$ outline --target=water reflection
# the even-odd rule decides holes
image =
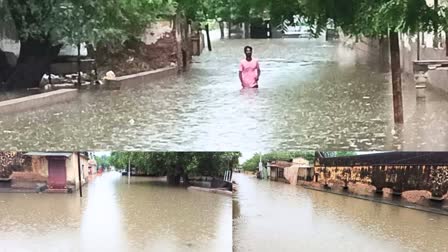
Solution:
[[[299,250],[312,251],[444,251],[448,246],[446,238],[448,234],[448,220],[446,216],[438,215],[382,204],[305,189],[277,182],[260,181],[254,178],[243,175],[237,174],[238,191],[235,195],[241,216],[234,219],[234,243],[235,251],[295,251]]]
[[[123,230],[122,217],[121,211],[116,198],[117,193],[115,183],[121,179],[121,174],[115,173],[102,177],[98,177],[96,181],[89,187],[89,191],[86,200],[86,207],[82,215],[81,226],[80,225],[81,246],[82,250],[89,251],[99,250],[116,251],[124,251],[125,249],[128,238]]]
[[[231,198],[227,196],[188,190],[181,187],[171,187],[163,183],[144,178],[133,178],[131,184],[127,185],[127,178],[122,178],[120,173],[107,173],[90,184],[84,198],[80,200],[79,195],[43,194],[0,194],[0,238],[1,250],[11,251],[53,249],[60,251],[187,251],[231,251],[232,247]]]

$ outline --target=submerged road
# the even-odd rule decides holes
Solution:
[[[448,125],[448,98],[442,94],[429,90],[426,103],[416,103],[414,83],[404,81],[405,127],[394,127],[393,120],[391,87],[388,74],[380,73],[378,65],[335,42],[303,39],[273,39],[269,40],[223,40],[214,42],[214,50],[194,59],[192,69],[185,74],[121,90],[85,90],[72,102],[32,110],[28,112],[0,116],[0,144],[3,149],[14,150],[112,149],[117,150],[133,150],[137,149],[190,151],[197,150],[234,150],[255,151],[311,149],[404,150],[446,150],[448,143],[446,129]],[[243,47],[247,44],[254,46],[254,56],[259,58],[262,70],[259,90],[241,90],[237,72],[239,60],[243,55]]]
[[[133,177],[130,185],[127,184],[127,177],[122,177],[120,173],[112,172],[96,178],[94,182],[88,185],[82,199],[76,194],[57,194],[47,193],[41,194],[5,193],[0,195],[0,251],[205,251],[214,251],[227,252],[232,250],[232,200],[227,196],[206,192],[190,191],[185,188],[168,186],[166,183],[145,178]]]
[[[251,176],[236,174],[234,179],[238,185],[238,191],[234,193],[233,214],[233,239],[234,251],[341,251],[390,252],[413,251],[417,252],[430,251],[448,251],[448,218],[445,216],[378,203],[328,193],[305,189],[299,186],[294,186],[280,182],[262,181]]]

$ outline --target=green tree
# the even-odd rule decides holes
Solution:
[[[238,158],[242,155],[237,152],[114,152],[111,154],[110,163],[115,166],[123,168],[127,167],[130,159],[131,166],[142,172],[153,175],[168,176],[169,183],[178,184],[182,178],[185,183],[188,183],[188,176],[206,176],[219,177],[223,176],[225,171],[233,168],[238,165]]]
[[[332,157],[351,156],[356,155],[356,152],[354,151],[329,151],[325,152],[320,152],[323,156],[323,157],[327,158]]]
[[[95,159],[96,162],[98,167],[102,167],[107,168],[110,166],[110,156],[96,156]]]
[[[0,82],[5,81],[8,88],[26,88],[38,86],[43,75],[48,69],[51,62],[58,54],[62,46],[68,44],[76,45],[83,42],[94,44],[100,41],[104,41],[111,44],[122,42],[131,37],[139,36],[145,27],[159,17],[174,14],[175,3],[170,0],[100,0],[94,1],[80,0],[4,0],[0,9],[0,19],[10,20],[14,23],[21,46],[20,53],[16,66],[10,66],[9,73]]]

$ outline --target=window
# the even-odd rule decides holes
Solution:
[[[279,168],[278,171],[278,177],[280,178],[284,178],[284,169]]]

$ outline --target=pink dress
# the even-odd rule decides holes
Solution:
[[[258,85],[257,80],[259,65],[258,59],[252,58],[251,62],[246,60],[247,59],[242,59],[240,63],[239,71],[243,72],[242,73],[242,83],[244,88],[252,88]]]

